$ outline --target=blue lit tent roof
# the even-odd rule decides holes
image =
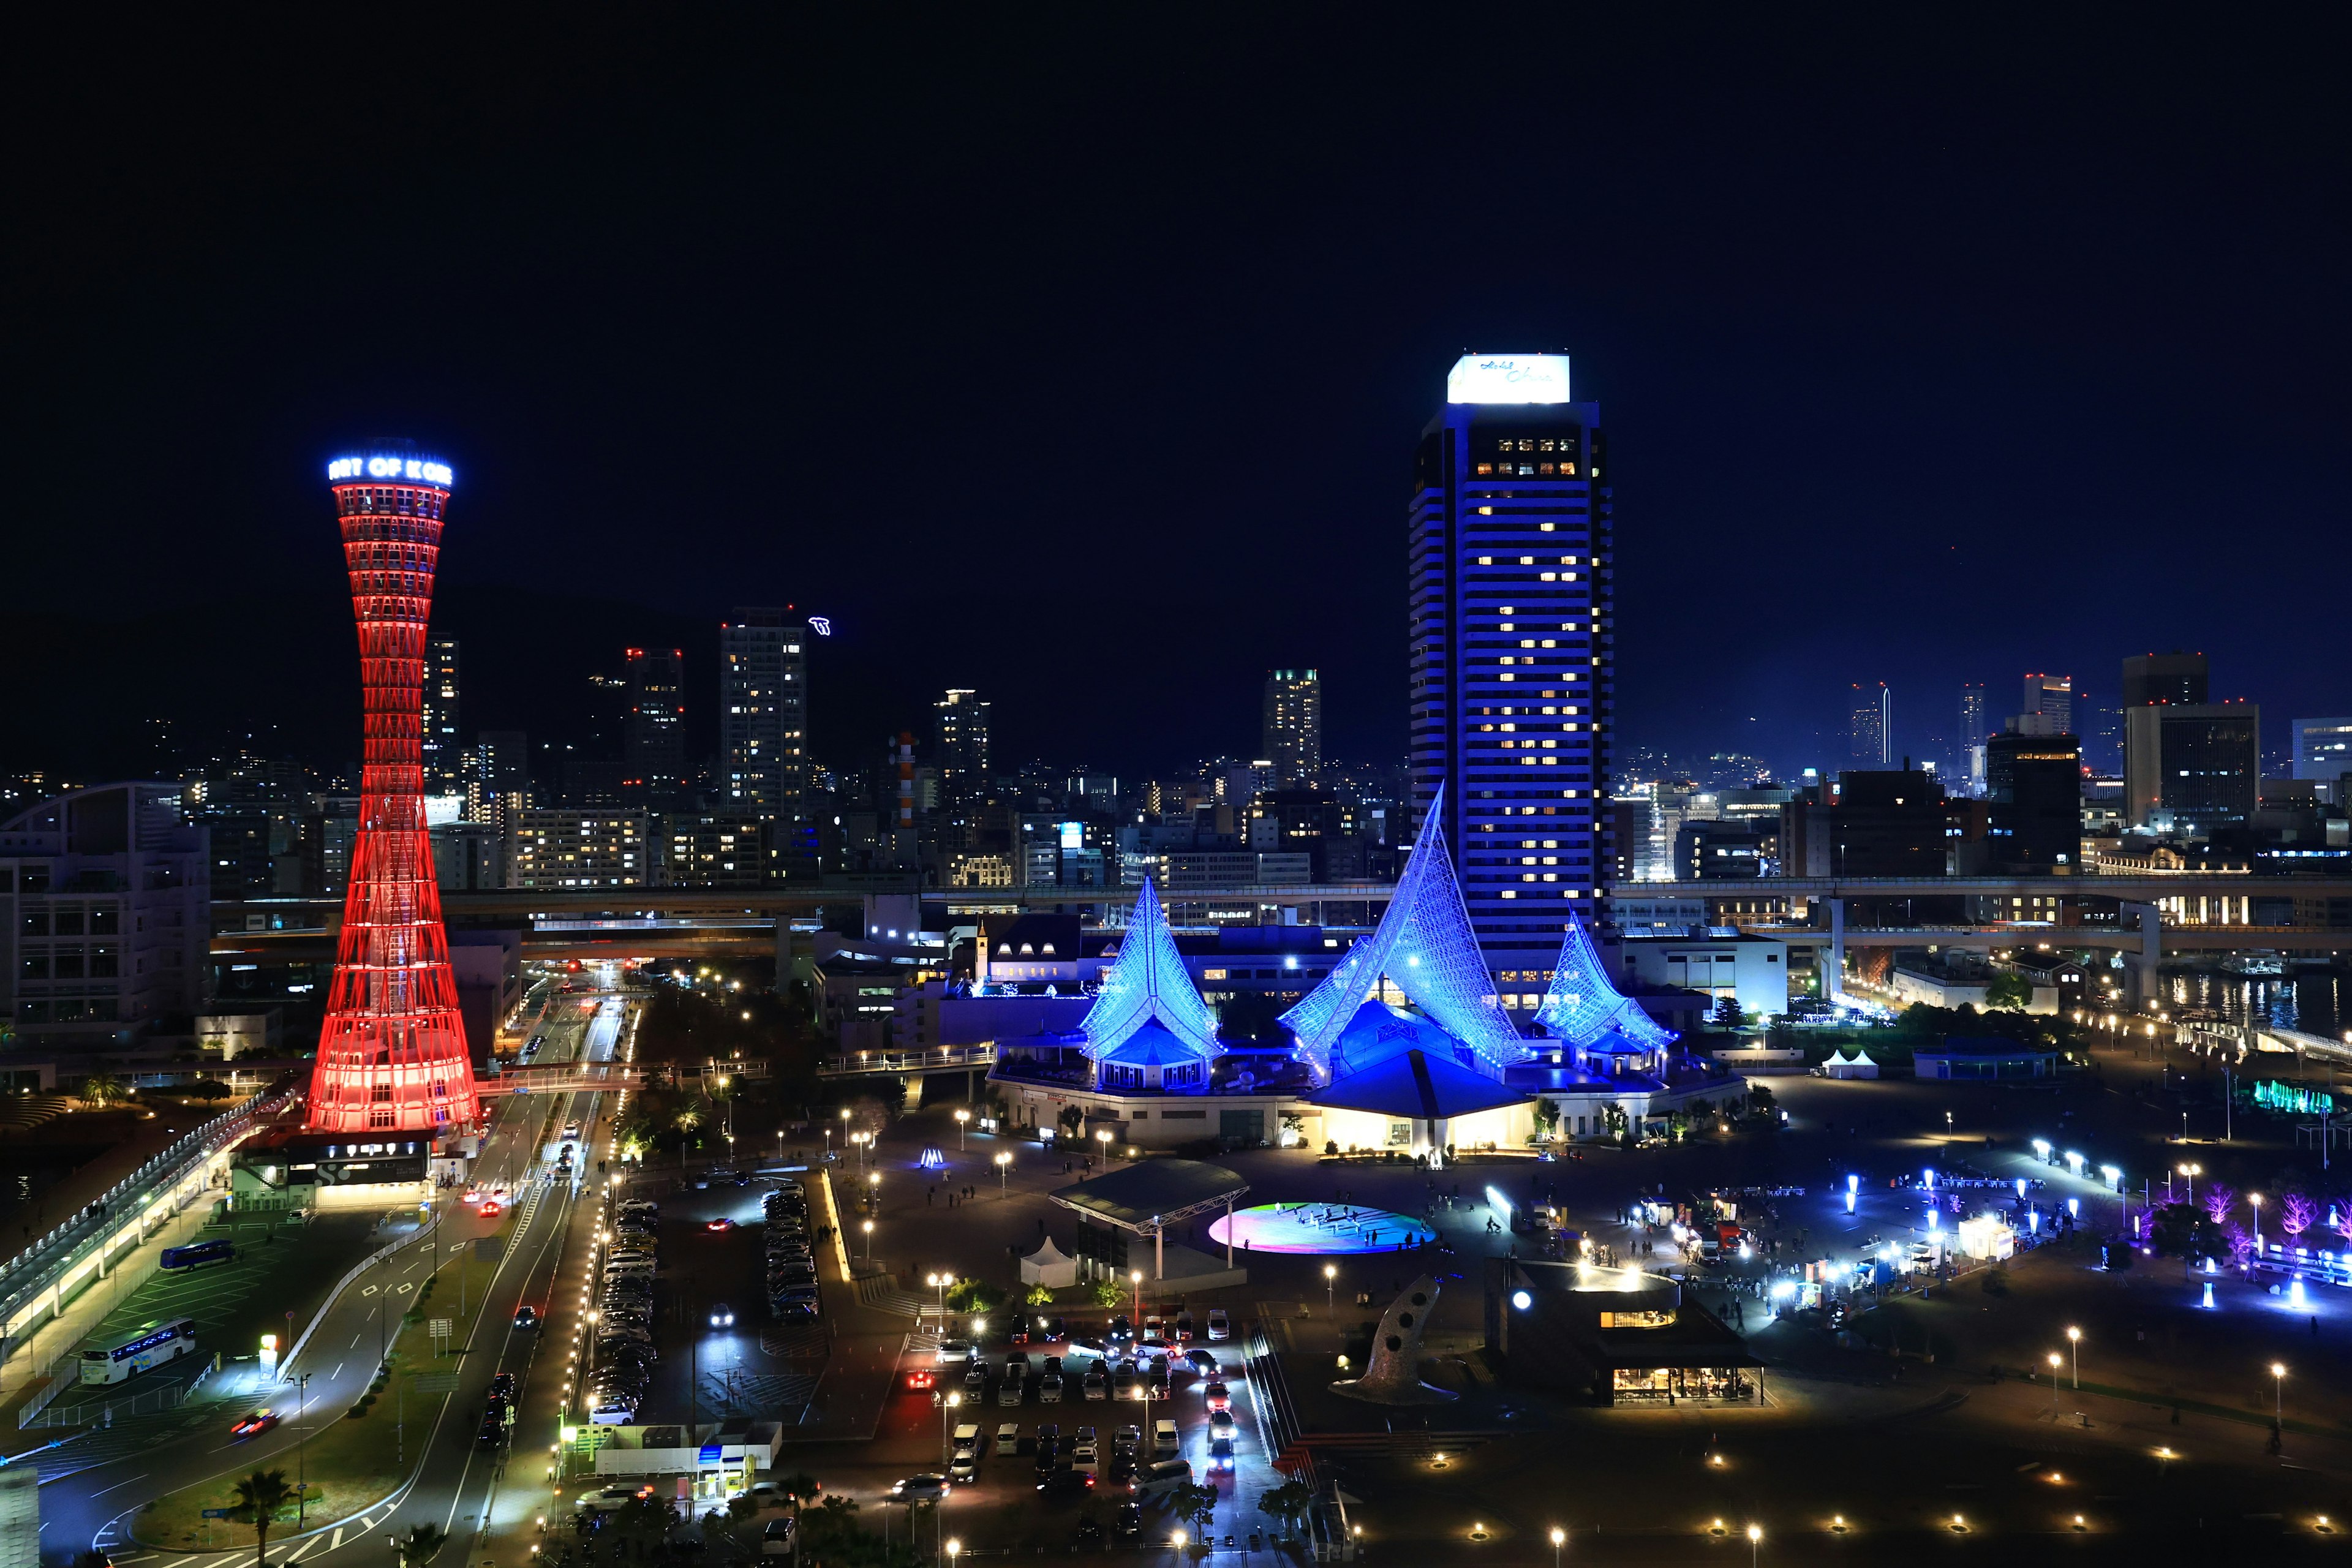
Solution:
[[[1308,1097],[1311,1102],[1326,1108],[1354,1110],[1395,1117],[1428,1120],[1453,1118],[1527,1100],[1527,1090],[1504,1086],[1490,1076],[1418,1048],[1409,1048],[1336,1081]]]
[[[1146,1020],[1127,1037],[1102,1052],[1096,1059],[1122,1066],[1141,1067],[1180,1065],[1199,1060],[1199,1055],[1163,1026],[1153,1020]]]
[[[1348,1077],[1411,1049],[1419,1049],[1438,1057],[1454,1058],[1455,1043],[1432,1021],[1374,998],[1364,1001],[1333,1043],[1330,1055],[1331,1071],[1334,1079]]]
[[[1615,989],[1580,921],[1571,912],[1552,981],[1535,1018],[1550,1035],[1583,1048],[1591,1047],[1613,1032],[1647,1049],[1661,1048],[1677,1037]]]
[[[1413,849],[1382,920],[1282,1021],[1293,1030],[1302,1057],[1320,1077],[1331,1073],[1333,1047],[1384,974],[1454,1040],[1468,1046],[1490,1078],[1528,1054],[1516,1028],[1497,1008],[1494,983],[1475,942],[1439,827],[1444,793],[1441,786],[1425,816]]]
[[[1094,1060],[1104,1060],[1148,1024],[1157,1021],[1168,1037],[1166,1044],[1182,1049],[1184,1058],[1160,1059],[1211,1059],[1221,1054],[1211,1013],[1192,982],[1176,946],[1151,880],[1145,879],[1114,963],[1103,978],[1096,998],[1081,1024],[1086,1056]]]

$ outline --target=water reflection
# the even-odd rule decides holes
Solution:
[[[2217,971],[2167,971],[2163,977],[2164,993],[2172,1012],[2216,1017],[2233,1023],[2255,1023],[2340,1038],[2347,1026],[2347,1006],[2352,1001],[2347,975],[2336,970],[2311,969],[2280,977],[2242,976]]]

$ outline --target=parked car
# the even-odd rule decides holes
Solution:
[[[1230,1321],[1223,1308],[1212,1308],[1207,1315],[1207,1334],[1211,1341],[1223,1341],[1230,1336]]]

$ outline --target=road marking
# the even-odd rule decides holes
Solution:
[[[108,1492],[133,1483],[134,1481],[147,1479],[145,1474],[127,1479],[89,1495],[93,1499],[103,1496]]]
[[[354,1337],[348,1348],[356,1348],[360,1342],[360,1335],[356,1331]]]
[[[339,1549],[342,1540],[343,1531],[341,1527],[338,1527],[333,1532],[329,1548],[331,1552]]]
[[[323,1544],[323,1538],[313,1535],[306,1544],[289,1556],[281,1559],[281,1563],[290,1563],[299,1562]]]
[[[339,1363],[333,1373],[330,1374],[329,1380],[331,1383],[340,1378],[345,1363]]]

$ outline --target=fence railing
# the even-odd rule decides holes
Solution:
[[[37,1411],[28,1406],[18,1421],[20,1429],[35,1427],[81,1426],[109,1423],[113,1419],[156,1413],[180,1406],[193,1389],[176,1384],[135,1394],[128,1393],[113,1397],[63,1405],[47,1404]]]

